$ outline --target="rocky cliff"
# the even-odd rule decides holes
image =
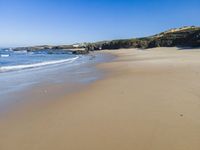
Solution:
[[[158,47],[175,47],[173,46],[182,47],[200,47],[200,27],[190,26],[189,27],[185,27],[173,29],[151,36],[142,38],[129,39],[121,40],[116,40],[103,42],[93,43],[87,45],[87,49],[91,51],[93,50],[110,49],[130,48],[142,48],[144,49]]]
[[[28,47],[21,47],[13,49],[17,51],[20,50],[34,51],[37,50],[52,50],[50,51],[66,50],[70,51],[74,54],[85,54],[89,53],[89,51],[101,50],[106,49],[110,49],[131,48],[140,48],[144,49],[158,47],[176,47],[174,46],[181,47],[200,47],[200,27],[190,26],[186,26],[186,27],[171,29],[162,33],[147,37],[142,38],[126,39],[121,40],[105,41],[93,43],[86,43],[70,45],[49,46],[49,45],[40,46]]]

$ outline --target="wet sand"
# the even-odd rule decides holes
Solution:
[[[101,64],[97,67],[109,73],[107,77],[93,83],[81,90],[70,94],[63,94],[58,99],[48,102],[43,105],[39,103],[24,107],[9,114],[0,120],[0,150],[55,150],[134,150],[199,150],[200,148],[200,86],[200,49],[192,50],[179,50],[176,48],[155,48],[157,49],[141,50],[131,49],[127,50],[105,51],[105,53],[111,53],[119,56],[115,61],[108,63]],[[30,92],[29,98],[33,98],[36,93]],[[56,91],[56,87],[52,86],[52,91]],[[50,99],[47,94],[43,99]]]

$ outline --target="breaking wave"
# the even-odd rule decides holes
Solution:
[[[8,66],[4,66],[0,67],[0,72],[5,72],[19,70],[34,68],[39,67],[50,65],[58,64],[63,63],[71,63],[75,61],[75,60],[79,58],[79,56],[77,56],[73,58],[64,59],[60,60],[50,61],[43,62],[31,64],[18,65]]]

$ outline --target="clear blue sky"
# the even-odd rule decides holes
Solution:
[[[188,25],[193,25],[200,26],[200,0],[0,0],[0,46],[20,46],[29,45],[52,44],[67,44],[77,42],[83,42],[115,39],[148,36],[167,29],[177,27]]]

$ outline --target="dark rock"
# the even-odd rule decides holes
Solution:
[[[93,43],[88,44],[86,48],[87,50],[91,51],[105,49],[111,49],[130,48],[142,48],[142,49],[158,47],[176,47],[174,46],[181,47],[200,47],[200,27],[197,27],[192,26],[188,27],[185,27],[176,29],[172,29],[153,36],[142,38],[131,39],[119,40],[108,41]]]
[[[196,47],[200,47],[200,27],[191,26],[187,27],[186,27],[174,29],[169,30],[153,36],[141,38],[129,39],[117,40],[109,41],[105,41],[93,43],[86,43],[71,45],[67,45],[51,46],[47,45],[30,47],[22,47],[12,49],[15,51],[19,51],[23,50],[32,51],[44,50],[48,49],[53,50],[48,53],[53,53],[58,50],[72,50],[71,52],[74,54],[88,54],[90,50],[91,51],[95,51],[109,49],[131,48],[139,48],[143,49],[159,47],[189,47],[193,48]],[[84,50],[79,50],[81,49],[86,49]]]
[[[87,50],[76,50],[71,52],[73,53],[71,54],[80,55],[88,54],[90,52]]]

